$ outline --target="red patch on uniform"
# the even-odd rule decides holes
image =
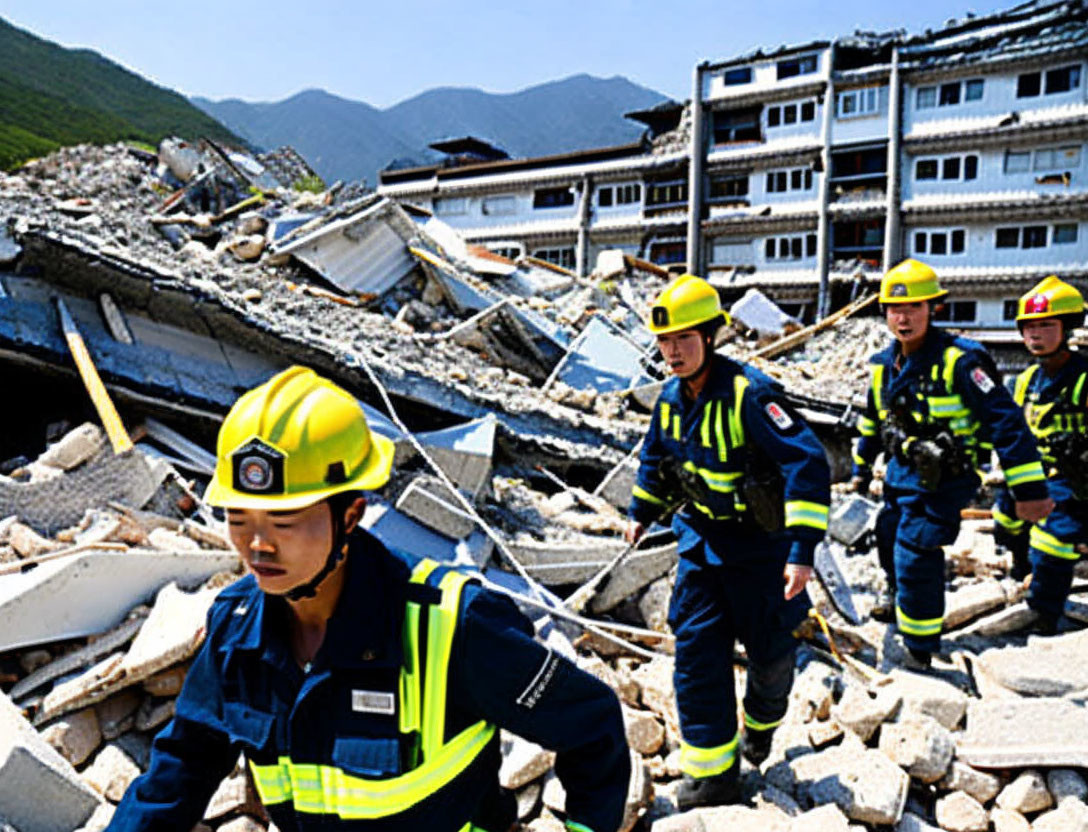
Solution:
[[[981,367],[977,367],[971,371],[971,377],[975,384],[980,390],[984,394],[988,393],[995,387],[995,382]]]
[[[786,430],[793,425],[793,420],[785,410],[778,404],[774,402],[770,402],[765,407],[765,412],[774,424],[782,431]]]
[[[1025,314],[1035,314],[1046,313],[1049,309],[1049,298],[1041,293],[1030,298],[1025,304]]]

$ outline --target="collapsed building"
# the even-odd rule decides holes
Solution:
[[[705,275],[731,300],[755,285],[789,312],[807,320],[827,314],[905,256],[916,256],[935,266],[952,292],[946,319],[994,348],[1004,370],[1023,365],[1014,343],[1015,298],[1051,272],[1083,287],[1088,242],[1083,225],[1085,190],[1086,87],[1083,78],[1088,29],[1088,8],[1082,2],[1035,1],[985,16],[970,15],[923,34],[865,32],[700,63],[694,70],[691,100],[665,103],[628,116],[648,127],[643,142],[537,159],[507,159],[501,150],[472,137],[431,145],[448,155],[444,164],[382,172],[378,192],[427,209],[492,251],[541,257],[588,275],[600,250],[617,248],[660,265]]]

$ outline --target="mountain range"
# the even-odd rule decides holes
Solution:
[[[192,98],[193,103],[254,145],[265,149],[288,143],[296,148],[325,179],[364,180],[375,186],[378,172],[396,160],[398,166],[431,162],[441,157],[427,145],[440,138],[472,135],[492,142],[514,157],[539,156],[635,141],[645,128],[623,117],[624,113],[653,106],[666,97],[619,76],[605,79],[582,74],[507,94],[488,93],[478,89],[444,87],[430,90],[383,110],[319,90],[306,90],[278,103],[248,103],[233,99],[215,102],[202,98]]]
[[[93,51],[84,49],[69,49],[37,37],[0,19],[0,169],[8,168],[36,156],[44,155],[64,145],[130,140],[156,144],[164,136],[174,134],[193,138],[204,135],[238,144],[239,139],[223,125],[189,103],[184,96],[154,84]]]

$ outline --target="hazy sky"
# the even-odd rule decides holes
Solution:
[[[277,0],[189,0],[155,3],[115,0],[0,0],[0,17],[39,36],[72,47],[88,47],[154,81],[188,95],[276,102],[306,88],[319,88],[383,108],[435,86],[472,86],[495,92],[508,92],[581,72],[607,77],[618,74],[680,100],[690,95],[692,67],[702,60],[719,60],[759,47],[796,43],[854,31],[905,28],[914,33],[970,11],[983,15],[1015,3],[954,0],[770,0],[742,2],[735,0],[509,0],[454,4],[423,0],[306,0],[288,3]]]

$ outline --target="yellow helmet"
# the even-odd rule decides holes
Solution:
[[[219,431],[216,468],[204,498],[212,505],[234,508],[288,510],[304,508],[343,491],[378,489],[388,481],[394,453],[394,442],[371,432],[359,403],[346,391],[307,368],[295,365],[241,396],[226,417]]]
[[[664,289],[653,305],[647,326],[653,335],[661,335],[689,329],[718,318],[728,321],[728,317],[722,310],[719,294],[706,280],[690,274],[682,274]]]
[[[1080,292],[1073,286],[1061,280],[1053,274],[1044,279],[1019,299],[1018,307],[1017,322],[1063,316],[1078,316],[1083,320],[1084,310],[1084,299]]]
[[[941,298],[949,293],[941,289],[936,272],[929,266],[915,259],[906,259],[888,271],[881,280],[879,299],[880,304],[911,303]]]

